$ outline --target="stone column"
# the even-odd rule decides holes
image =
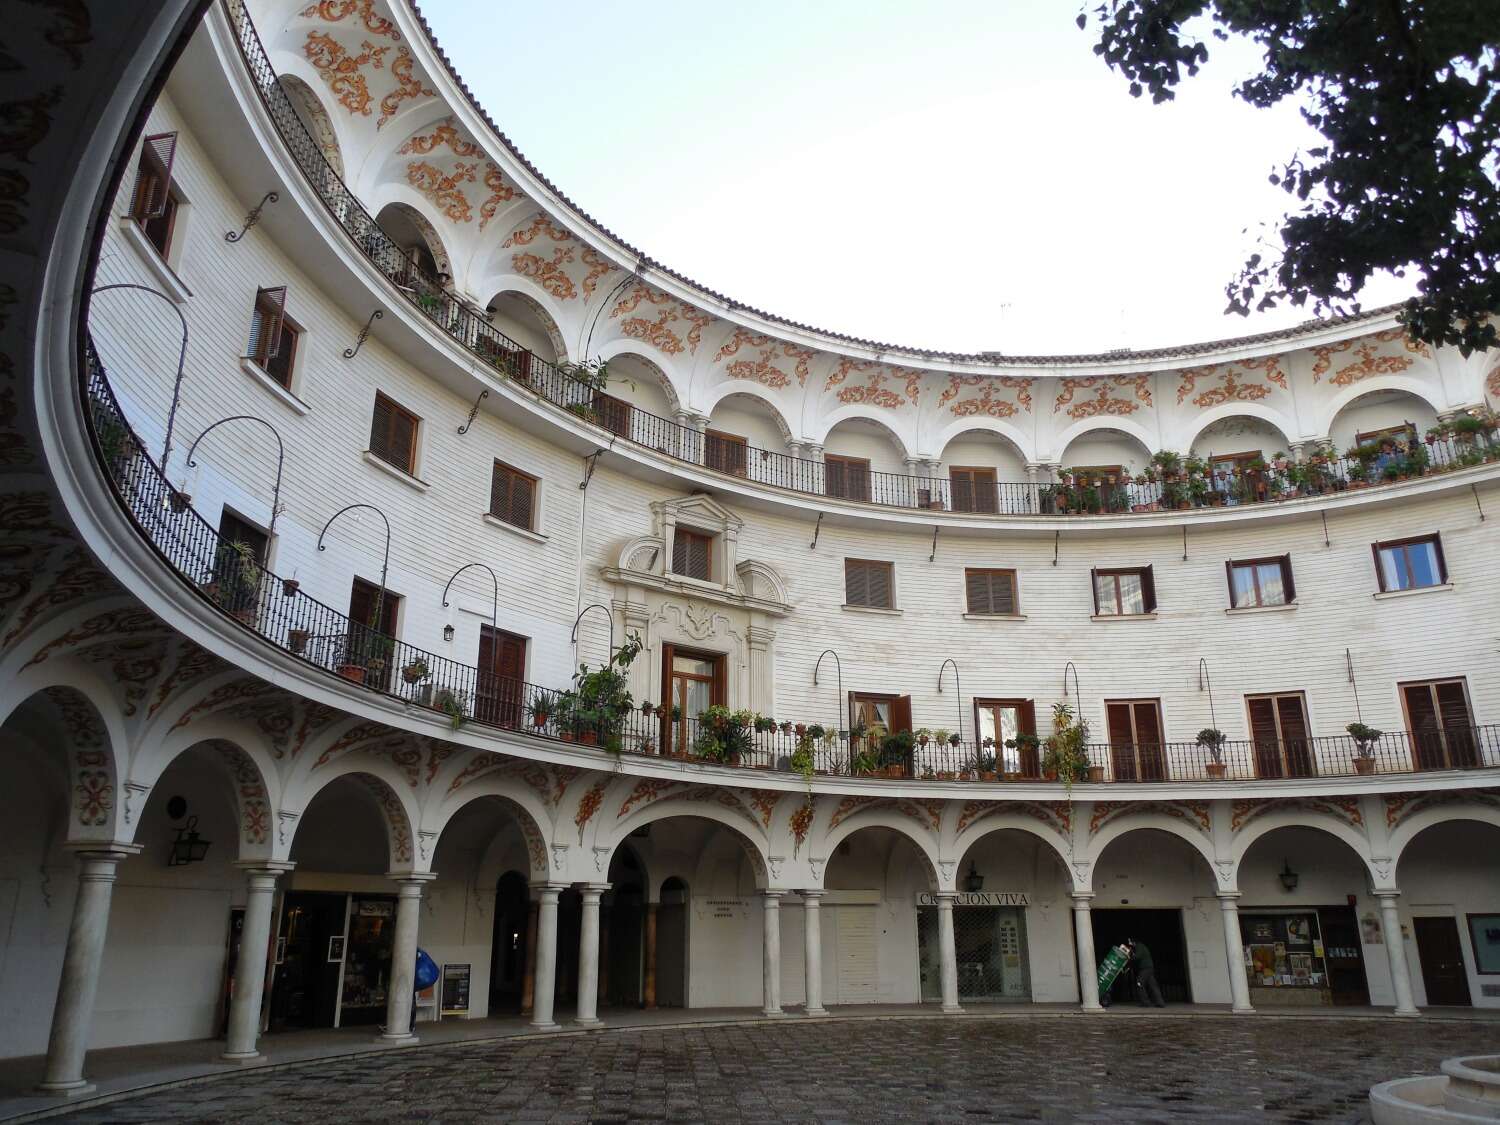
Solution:
[[[783,1016],[780,1000],[780,907],[781,891],[767,891],[762,894],[764,928],[763,951],[763,1014],[767,1016]]]
[[[538,902],[534,899],[529,900],[526,929],[525,959],[522,984],[521,1015],[530,1015],[533,1011],[538,925]]]
[[[1092,931],[1091,908],[1092,893],[1072,893],[1081,1001],[1081,1010],[1093,1012],[1102,1011],[1098,989],[1098,970]]]
[[[230,1005],[225,1051],[222,1056],[225,1060],[242,1062],[260,1058],[257,1046],[271,928],[272,909],[277,878],[294,867],[293,863],[256,860],[236,863],[246,872],[248,888],[233,994]]]
[[[82,1076],[114,883],[119,862],[141,850],[141,845],[101,844],[92,849],[82,846],[75,848],[79,868],[78,885],[52,1019],[44,1076],[38,1090],[48,1094],[76,1096],[90,1092],[94,1087]]]
[[[939,926],[940,972],[942,1004],[941,1008],[944,1013],[957,1013],[962,1011],[958,998],[958,982],[953,914],[956,892],[939,892],[934,896],[937,902]]]
[[[1400,1016],[1415,1016],[1421,1014],[1415,1004],[1398,911],[1399,894],[1395,892],[1375,892],[1379,903],[1395,998],[1394,1014]]]
[[[828,1014],[822,1003],[821,994],[822,977],[820,899],[826,893],[822,890],[803,890],[801,894],[804,907],[804,947],[806,1016],[822,1016]]]
[[[659,904],[655,902],[646,903],[644,967],[643,1002],[645,1010],[655,1010],[657,1006],[657,932]]]
[[[537,942],[532,1027],[542,1030],[555,1030],[558,1026],[554,1020],[554,1006],[557,959],[558,896],[566,885],[547,883],[538,888]]]
[[[587,1027],[600,1025],[602,1021],[597,1017],[598,1000],[600,948],[600,898],[611,884],[589,883],[581,887],[582,908],[579,952],[579,970],[577,1012],[574,1023]]]
[[[418,1040],[411,1030],[412,1007],[414,1003],[415,969],[421,904],[422,885],[435,878],[435,873],[408,873],[387,875],[398,884],[398,896],[387,1004],[385,1030],[377,1039],[388,1045],[410,1045]]]
[[[1251,1006],[1247,974],[1244,961],[1244,952],[1237,906],[1238,892],[1219,892],[1219,897],[1232,998],[1232,1011],[1236,1013],[1253,1013],[1255,1009]]]

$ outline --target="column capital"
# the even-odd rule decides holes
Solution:
[[[69,841],[63,844],[63,848],[82,859],[119,862],[124,859],[142,852],[144,844],[116,841]]]
[[[1241,892],[1237,891],[1217,891],[1216,896],[1220,901],[1222,906],[1226,908],[1233,907],[1237,908],[1237,901],[1241,896]]]
[[[387,871],[386,877],[404,888],[408,886],[420,887],[421,885],[435,880],[438,875],[434,872],[407,872]]]
[[[826,896],[827,891],[823,889],[804,889],[797,892],[804,900],[810,900],[814,901]]]
[[[1091,901],[1096,895],[1092,892],[1070,892],[1070,896],[1074,903],[1074,908],[1086,910],[1090,908]]]
[[[556,903],[559,895],[564,890],[568,889],[572,884],[548,882],[534,886],[533,891],[537,896],[537,900],[542,903]]]
[[[932,894],[940,908],[951,908],[955,902],[958,892],[954,891],[937,891]]]
[[[1371,892],[1372,896],[1384,903],[1388,902],[1392,903],[1401,896],[1399,889],[1376,889]]]
[[[243,871],[249,876],[262,875],[274,878],[282,874],[288,873],[296,867],[296,862],[248,859],[234,861],[233,866]]]
[[[781,898],[785,896],[789,891],[777,889],[775,890],[764,890],[759,893],[766,901],[768,906],[779,905]]]
[[[579,884],[579,892],[586,897],[592,896],[596,898],[612,888],[612,884],[608,883],[596,883],[591,882]]]

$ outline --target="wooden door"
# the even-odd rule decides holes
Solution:
[[[1402,689],[1415,764],[1418,769],[1449,769],[1474,768],[1479,762],[1463,679],[1435,682],[1403,685]]]
[[[986,468],[955,468],[950,469],[950,482],[953,510],[967,512],[993,513],[997,511],[998,488],[995,470]]]
[[[697,716],[710,705],[724,705],[726,696],[723,654],[698,652],[671,645],[663,645],[663,672],[664,748],[669,747],[680,756],[685,756],[692,747]],[[674,723],[670,716],[673,705],[679,709],[680,719]]]
[[[1039,748],[1027,742],[1010,748],[1005,744],[1021,735],[1036,735],[1034,701],[1022,699],[976,699],[974,703],[976,736],[981,746],[986,738],[995,740],[991,751],[981,750],[981,755],[992,752],[996,757],[999,770],[1004,773],[1014,773],[1026,778],[1040,778]]]
[[[1471,1006],[1472,1002],[1456,921],[1453,917],[1413,917],[1413,927],[1429,1006]]]
[[[705,462],[708,468],[728,474],[743,477],[747,475],[747,460],[748,444],[744,437],[708,429],[705,434]]]
[[[1108,701],[1106,707],[1114,781],[1156,781],[1165,779],[1165,762],[1159,701],[1146,700]]]
[[[608,430],[620,436],[629,438],[631,434],[631,422],[632,408],[630,404],[620,399],[602,392],[596,392],[593,402],[593,407],[598,423]]]
[[[1304,702],[1301,692],[1277,695],[1247,697],[1252,741],[1257,778],[1310,777],[1316,775],[1316,764],[1312,751]]]
[[[475,715],[480,721],[514,728],[520,725],[525,699],[524,671],[525,667],[526,638],[482,624],[478,651]]]
[[[379,587],[356,577],[352,583],[348,615],[350,624],[342,663],[365,666],[365,684],[384,690],[388,685],[394,648],[399,597],[386,590],[382,598]]]

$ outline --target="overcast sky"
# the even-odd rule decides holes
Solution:
[[[1256,110],[1229,96],[1232,83],[1259,60],[1250,44],[1210,44],[1211,65],[1165,106],[1129,97],[1126,83],[1092,53],[1093,34],[1078,31],[1071,0],[930,0],[901,4],[879,0],[762,0],[754,5],[658,0],[648,6],[589,2],[521,5],[490,0],[425,0],[421,8],[461,74],[513,143],[582,208],[627,241],[698,281],[745,303],[826,329],[922,348],[1062,353],[1213,339],[1297,323],[1311,314],[1288,308],[1246,319],[1224,315],[1224,287],[1290,198],[1267,182],[1269,171],[1315,137],[1291,107]],[[1404,296],[1397,281],[1365,293],[1366,308]]]

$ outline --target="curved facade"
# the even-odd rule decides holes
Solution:
[[[1095,948],[1134,935],[1152,944],[1169,1000],[1250,1009],[1280,1005],[1499,1005],[1500,678],[1493,657],[1500,375],[1493,358],[1407,344],[1390,313],[1212,344],[1093,356],[944,355],[840,337],[749,309],[675,274],[596,225],[524,160],[473,104],[409,5],[326,1],[210,5],[133,129],[129,110],[148,75],[118,75],[113,162],[76,160],[69,209],[51,216],[17,390],[0,717],[14,783],[1,794],[13,919],[0,987],[5,1055],[47,1054],[52,1089],[80,1087],[85,1048],[225,1036],[228,1057],[253,1057],[261,1032],[384,1022],[404,1042],[415,945],[451,969],[451,991],[418,1015],[595,1021],[612,1006],[752,1007],[1065,1001],[1096,1009]],[[635,709],[617,715],[568,683],[640,641],[622,677]],[[1059,704],[1090,727],[1071,766],[1047,751]],[[166,945],[178,967],[168,996],[135,970]]]

